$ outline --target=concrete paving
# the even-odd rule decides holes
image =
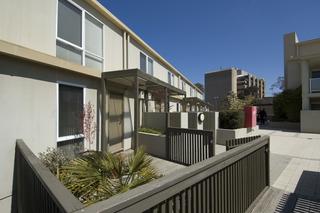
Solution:
[[[267,201],[263,199],[254,212],[319,212],[320,200],[320,134],[314,134],[294,132],[289,132],[278,130],[260,130],[261,135],[270,135],[270,171],[270,176],[273,196],[266,195],[265,197],[270,197],[270,204],[278,204],[276,205],[265,205]],[[291,207],[288,209],[284,210],[284,203],[286,208]],[[305,204],[305,206],[301,206],[301,202]],[[317,207],[316,210],[312,207]],[[276,196],[277,193],[280,196]]]

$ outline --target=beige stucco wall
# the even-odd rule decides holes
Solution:
[[[81,85],[85,86],[85,99],[93,104],[97,107],[98,102],[97,97],[97,89],[100,85],[100,80],[73,74],[69,72],[41,65],[38,65],[12,58],[0,55],[0,100],[1,106],[0,115],[1,119],[0,126],[1,131],[0,138],[0,200],[0,212],[6,212],[5,208],[11,198],[1,200],[3,198],[11,195],[13,171],[13,165],[15,145],[15,141],[19,138],[23,139],[33,152],[37,154],[42,151],[45,151],[47,147],[56,147],[57,131],[57,82],[64,82]],[[95,108],[95,111],[99,113],[99,109]],[[97,146],[94,143],[92,147]],[[7,203],[3,205],[1,203]]]
[[[16,0],[11,0],[9,1],[1,1],[0,4],[0,40],[3,40],[34,49],[48,54],[55,55],[56,49],[55,43],[56,29],[56,0],[45,1],[41,0],[30,0],[26,1]]]
[[[301,132],[318,133],[320,133],[320,127],[319,123],[315,124],[315,121],[320,121],[320,110],[302,110],[301,113],[301,120],[300,122]]]

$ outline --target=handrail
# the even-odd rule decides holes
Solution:
[[[269,136],[265,136],[231,150],[178,171],[169,175],[144,185],[131,190],[125,193],[114,196],[109,199],[92,205],[76,213],[85,212],[97,212],[101,213],[124,212],[142,212],[162,203],[166,200],[180,193],[184,190],[194,186],[205,179],[210,177],[234,164],[239,161],[244,159],[248,156],[253,154],[259,151],[260,154],[265,153],[263,158],[264,160],[259,163],[263,163],[265,168],[263,179],[262,180],[248,181],[248,184],[253,184],[252,182],[259,183],[261,186],[266,187],[270,185],[269,148]],[[246,208],[254,201],[249,200],[241,207]],[[261,165],[256,165],[252,168],[252,172],[254,168],[259,169]],[[248,162],[248,165],[254,164],[256,162]],[[259,193],[263,191],[263,189],[259,189]]]
[[[21,139],[18,139],[16,143],[15,166],[15,171],[13,197],[13,205],[16,212],[30,212],[30,209],[34,210],[40,208],[46,212],[72,212],[84,208],[83,204],[54,176],[47,167],[44,166],[41,162]],[[32,196],[33,200],[28,199]],[[36,201],[36,197],[40,199]]]

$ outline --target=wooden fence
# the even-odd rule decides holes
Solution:
[[[168,128],[166,133],[167,141],[167,160],[175,162],[185,165],[191,165],[199,162],[214,156],[214,148],[213,133],[212,131],[208,131],[192,129]]]
[[[231,149],[235,148],[243,144],[245,144],[252,141],[257,139],[261,137],[260,135],[256,135],[258,136],[253,136],[241,138],[228,140],[226,142],[226,149],[227,151]]]
[[[234,149],[180,170],[174,173],[137,188],[92,205],[88,207],[83,211],[78,211],[75,213],[88,212],[108,213],[121,212],[126,212],[130,213],[134,212],[183,213],[207,213],[211,212],[220,213],[242,213],[253,208],[254,204],[263,194],[268,189],[269,183],[269,155],[269,137],[265,136],[252,142],[245,144]]]
[[[15,212],[50,212],[99,213],[127,212],[129,213],[137,212],[180,213],[190,213],[194,212],[203,213],[215,212],[220,213],[242,213],[252,208],[254,204],[268,187],[270,183],[270,168],[269,137],[265,136],[211,158],[205,160],[180,170],[144,185],[89,206],[85,207],[65,188],[59,182],[39,161],[23,143],[18,141],[16,151],[16,159],[14,201],[17,207]]]
[[[16,144],[15,155],[14,180],[13,183],[12,212],[17,213],[34,213],[38,212],[55,213],[63,213],[72,212],[84,208],[84,207],[77,198],[72,195],[70,191],[65,188],[59,181],[40,161],[25,144],[22,140],[18,140]]]

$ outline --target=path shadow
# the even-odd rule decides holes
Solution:
[[[306,213],[311,213],[320,212],[320,173],[312,171],[303,171],[302,175],[301,175],[297,185],[295,189],[294,193],[283,194],[276,208],[275,213],[289,213],[293,212]]]

